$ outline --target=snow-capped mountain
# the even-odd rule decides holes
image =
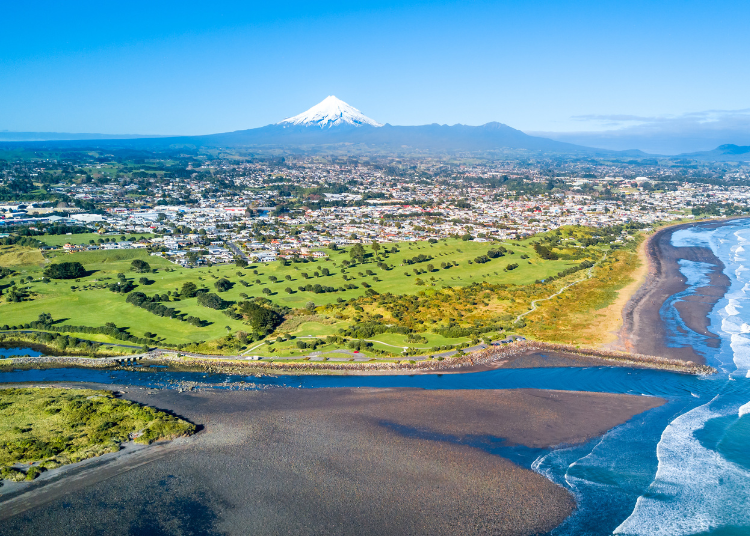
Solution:
[[[364,115],[357,109],[342,101],[334,96],[329,96],[318,104],[306,111],[300,114],[282,121],[278,124],[284,126],[303,126],[308,127],[313,126],[323,129],[335,126],[348,125],[357,127],[367,125],[375,127],[381,127],[383,125]]]

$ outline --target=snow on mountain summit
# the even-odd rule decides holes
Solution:
[[[342,101],[334,96],[329,96],[318,104],[306,111],[293,117],[283,120],[278,124],[288,126],[294,125],[299,126],[316,126],[320,128],[330,128],[334,126],[347,125],[359,126],[368,125],[376,127],[384,126],[369,118],[363,114],[357,109]]]

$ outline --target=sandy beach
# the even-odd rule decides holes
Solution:
[[[697,289],[695,294],[677,303],[675,308],[687,327],[707,337],[709,346],[719,344],[719,337],[710,331],[708,315],[715,305],[724,295],[729,286],[729,280],[723,273],[724,265],[708,247],[675,247],[670,243],[674,231],[695,226],[716,226],[726,222],[714,222],[682,224],[661,229],[649,238],[645,248],[649,269],[645,284],[631,298],[623,310],[623,323],[618,342],[612,346],[619,349],[644,354],[692,361],[702,364],[705,360],[689,346],[668,346],[669,329],[660,315],[660,309],[671,295],[684,291],[687,287],[685,277],[679,272],[679,260],[683,259],[711,265],[708,284]]]
[[[192,393],[119,387],[126,398],[176,413],[203,427],[201,432],[177,448],[160,450],[157,463],[143,463],[135,454],[115,469],[80,473],[67,489],[64,479],[44,497],[37,489],[36,501],[20,496],[0,505],[0,534],[323,534],[535,534],[549,531],[569,515],[575,505],[571,494],[542,477],[490,452],[495,446],[534,449],[586,441],[642,412],[662,404],[662,399],[628,395],[530,390],[427,391],[414,389],[338,389],[251,391],[203,391]]]

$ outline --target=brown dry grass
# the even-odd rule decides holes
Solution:
[[[647,265],[642,259],[642,244],[638,253],[625,250],[612,254],[608,260],[594,270],[594,277],[577,285],[572,287],[556,298],[539,304],[539,309],[526,318],[527,325],[523,332],[539,340],[599,347],[609,344],[616,339],[618,330],[622,320],[621,315],[624,306],[632,294],[638,289],[647,271]]]
[[[23,248],[15,246],[0,246],[0,266],[13,268],[23,266],[38,266],[44,264],[44,259],[40,251],[34,248]]]

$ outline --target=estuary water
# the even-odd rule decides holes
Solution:
[[[672,241],[675,246],[697,245],[711,248],[724,265],[732,286],[710,314],[710,330],[721,337],[719,348],[707,346],[707,338],[690,330],[675,313],[674,305],[706,282],[710,264],[681,261],[681,268],[690,288],[669,298],[660,312],[669,324],[671,346],[692,345],[720,373],[709,376],[693,376],[660,371],[610,367],[526,369],[502,369],[478,373],[401,376],[310,376],[252,377],[146,368],[135,372],[67,368],[0,372],[0,383],[19,382],[79,381],[151,387],[175,387],[182,381],[205,383],[211,387],[246,388],[246,382],[262,387],[282,386],[300,388],[351,387],[410,387],[430,389],[489,389],[534,388],[607,392],[664,397],[668,403],[636,417],[587,444],[551,449],[530,449],[478,441],[476,446],[509,458],[568,488],[577,497],[578,509],[552,535],[584,534],[665,535],[709,534],[716,535],[750,534],[750,319],[750,250],[750,221],[735,221],[714,229],[694,228],[675,232]]]

